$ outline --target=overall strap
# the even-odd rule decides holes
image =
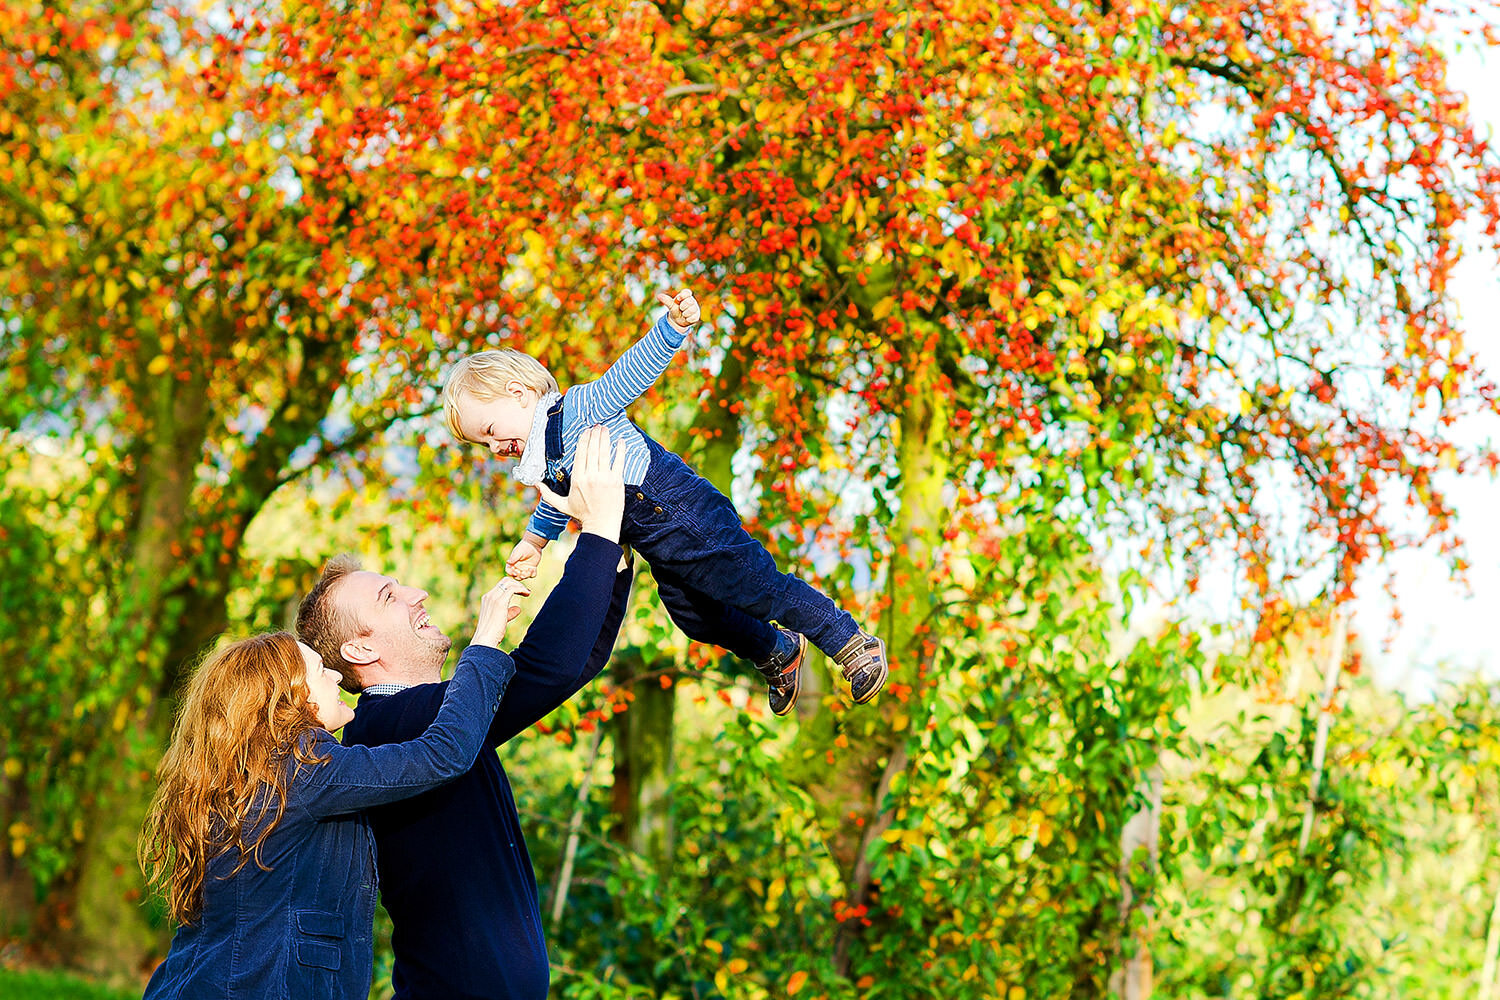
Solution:
[[[544,479],[552,490],[560,495],[567,496],[570,491],[570,473],[564,468],[563,419],[563,399],[559,398],[546,412],[545,446],[546,468]]]
[[[551,463],[559,461],[563,456],[564,452],[562,423],[563,399],[559,398],[547,411],[547,418],[545,444],[545,453],[547,461]]]

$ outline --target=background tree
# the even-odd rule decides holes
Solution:
[[[83,567],[58,593],[103,595],[86,646],[58,636],[82,679],[103,659],[116,673],[68,723],[35,717],[14,728],[21,785],[53,773],[36,734],[61,727],[87,756],[117,757],[113,721],[152,744],[184,663],[226,620],[227,595],[264,577],[239,544],[274,489],[327,462],[350,498],[389,483],[400,515],[448,532],[474,517],[499,534],[518,517],[480,514],[470,467],[423,422],[443,362],[480,344],[523,343],[569,382],[593,374],[644,326],[651,287],[688,279],[718,308],[708,345],[638,410],[654,434],[693,427],[692,456],[731,488],[754,529],[786,560],[812,569],[890,641],[897,673],[879,709],[844,714],[836,699],[809,698],[795,731],[765,729],[750,713],[708,745],[766,786],[752,789],[678,746],[678,844],[669,872],[622,868],[615,887],[667,901],[635,921],[636,956],[602,949],[590,958],[644,990],[713,988],[704,961],[732,970],[730,944],[669,905],[753,898],[777,915],[792,873],[735,876],[709,870],[708,853],[736,830],[760,846],[811,830],[829,853],[794,902],[818,901],[832,919],[779,925],[829,946],[796,984],[951,993],[954,982],[1007,983],[1037,994],[1102,994],[1150,906],[1152,878],[1119,848],[1148,776],[1172,747],[1202,654],[1175,622],[1122,649],[1115,639],[1144,578],[1103,574],[1103,559],[1196,566],[1216,552],[1230,553],[1256,640],[1273,640],[1290,621],[1292,580],[1343,600],[1360,567],[1401,541],[1414,505],[1418,536],[1457,542],[1434,473],[1495,464],[1448,433],[1465,412],[1495,409],[1495,394],[1465,351],[1446,288],[1462,226],[1496,231],[1496,164],[1444,82],[1437,34],[1471,27],[1425,6],[1373,0],[1334,10],[1247,1],[1155,7],[1028,2],[914,4],[895,12],[837,3],[435,5],[292,2],[195,22],[165,10],[8,8],[6,55],[6,276],[10,382],[25,393],[4,445],[34,462],[43,435],[73,459],[47,462],[57,498],[99,481]],[[86,887],[108,828],[91,776],[83,793],[101,817],[35,878]],[[632,637],[651,683],[675,642],[650,610]],[[25,503],[33,553],[63,538],[44,493]],[[40,816],[43,782],[6,808]],[[975,873],[971,891],[938,887],[948,869]],[[792,990],[780,966],[755,981]]]

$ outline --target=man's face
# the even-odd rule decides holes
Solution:
[[[333,596],[340,607],[364,626],[365,631],[344,643],[344,657],[356,666],[377,662],[388,669],[409,673],[430,673],[435,681],[451,645],[451,639],[439,628],[430,622],[424,603],[428,595],[425,591],[403,585],[390,577],[362,570],[350,573],[337,583]]]

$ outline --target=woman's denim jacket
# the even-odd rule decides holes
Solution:
[[[261,859],[269,872],[250,862],[234,875],[238,850],[218,856],[207,865],[202,918],[177,930],[169,954],[150,980],[144,998],[243,998],[257,1000],[366,1000],[372,973],[372,927],[377,885],[373,838],[362,809],[406,798],[462,775],[473,766],[504,690],[516,670],[508,654],[488,646],[470,646],[464,651],[435,721],[418,740],[375,747],[341,746],[327,730],[315,730],[309,740],[325,764],[297,769],[288,782],[285,814],[263,844]]]

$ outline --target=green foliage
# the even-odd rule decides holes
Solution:
[[[139,995],[140,990],[122,990],[109,988],[86,979],[61,973],[37,970],[16,970],[0,968],[0,996],[8,1000],[135,1000]]]

